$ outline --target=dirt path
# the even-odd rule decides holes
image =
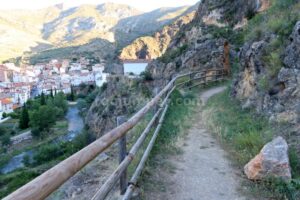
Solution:
[[[160,172],[160,176],[164,183],[165,188],[164,192],[160,192],[148,195],[147,200],[161,199],[168,200],[242,200],[247,199],[238,194],[239,182],[239,178],[234,169],[226,158],[226,153],[208,131],[204,127],[201,123],[201,107],[193,119],[193,125],[187,132],[187,135],[182,145],[183,154],[175,156],[170,158],[170,162],[174,169],[173,175],[167,172]],[[212,96],[220,92],[224,91],[225,87],[217,87],[209,90],[201,94],[200,99],[205,103]]]

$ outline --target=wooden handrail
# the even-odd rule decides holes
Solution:
[[[41,200],[47,197],[57,189],[70,178],[73,176],[86,165],[96,158],[96,157],[123,136],[139,122],[150,110],[152,108],[159,103],[160,99],[166,94],[167,97],[174,89],[175,83],[177,79],[194,74],[201,73],[205,73],[213,71],[224,71],[224,69],[213,69],[211,70],[207,70],[189,73],[177,76],[173,79],[162,89],[158,95],[157,95],[140,110],[126,122],[123,124],[110,131],[106,134],[89,145],[58,164],[33,180],[17,190],[11,194],[4,198],[4,200]]]
[[[141,175],[142,171],[144,168],[147,160],[153,147],[160,130],[167,111],[168,109],[168,105],[166,105],[162,114],[160,118],[159,123],[146,149],[144,154],[141,159],[141,160],[136,169],[130,181],[130,184],[127,189],[126,192],[123,197],[123,200],[129,200],[131,197],[138,180],[139,176]]]

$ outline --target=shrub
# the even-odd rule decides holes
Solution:
[[[7,117],[7,113],[4,112],[2,115],[3,118],[6,118]]]
[[[176,58],[185,53],[188,49],[189,48],[187,44],[186,44],[182,46],[172,50],[166,51],[166,53],[158,59],[161,61],[166,64],[171,62],[175,60],[175,58]]]
[[[101,86],[101,91],[105,91],[107,89],[108,85],[107,83],[103,83],[102,88]]]
[[[5,134],[5,135],[1,137],[1,142],[3,146],[7,146],[11,144],[10,134],[9,136],[9,134]]]
[[[283,66],[282,60],[280,56],[280,50],[278,50],[273,52],[272,52],[267,56],[264,59],[264,61],[267,66],[268,75],[272,78],[274,78],[278,74],[280,70]]]
[[[41,136],[41,131],[37,128],[35,127],[31,129],[32,136],[35,138],[40,138]]]
[[[149,72],[151,71],[144,71],[146,72],[142,72],[141,75],[142,79],[145,81],[153,81],[154,80],[151,73]]]
[[[23,162],[26,167],[30,166],[30,157],[27,155],[23,157]]]
[[[11,112],[13,113],[6,114],[6,117],[11,117],[13,119],[19,119],[19,114],[15,112]]]
[[[33,179],[39,175],[39,173],[31,171],[20,171],[9,176],[1,177],[0,180],[0,186],[3,185],[5,185],[5,189],[4,190],[0,190],[0,198],[2,198],[19,188]]]
[[[268,91],[270,89],[270,85],[269,80],[267,76],[262,77],[259,81],[259,85],[258,83],[259,88],[265,91]]]
[[[34,157],[35,163],[36,164],[42,164],[58,158],[58,157],[63,155],[64,153],[60,147],[60,145],[52,144],[48,144],[43,146],[39,149],[38,150]]]
[[[292,171],[292,176],[295,178],[300,178],[300,162],[298,156],[297,150],[293,147],[292,146],[289,150],[289,155],[290,163]]]
[[[5,135],[7,133],[7,129],[1,126],[0,127],[0,137]]]
[[[255,10],[251,9],[248,9],[247,13],[246,14],[246,18],[249,20],[251,20],[256,14]]]
[[[141,89],[142,91],[142,95],[143,93],[144,97],[149,98],[153,95],[152,94],[150,90],[147,86],[143,85]]]

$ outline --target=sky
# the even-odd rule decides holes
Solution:
[[[6,9],[35,9],[44,8],[53,5],[61,3],[65,3],[64,4],[66,8],[77,6],[83,4],[101,4],[107,2],[111,2],[125,4],[132,6],[142,11],[149,11],[162,7],[176,7],[186,5],[191,5],[195,4],[200,0],[0,0],[0,8],[1,10]]]

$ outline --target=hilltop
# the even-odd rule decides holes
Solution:
[[[108,3],[98,5],[84,5],[64,10],[60,5],[38,10],[2,10],[0,13],[0,31],[1,35],[0,46],[0,61],[2,61],[24,55],[25,59],[34,63],[40,61],[46,60],[57,55],[63,56],[69,58],[73,53],[82,52],[86,54],[90,52],[101,51],[95,55],[101,58],[107,56],[102,54],[102,49],[105,48],[112,52],[128,44],[138,37],[145,35],[151,34],[190,11],[190,7],[166,8],[158,9],[154,11],[146,13],[140,11],[127,5]]]

